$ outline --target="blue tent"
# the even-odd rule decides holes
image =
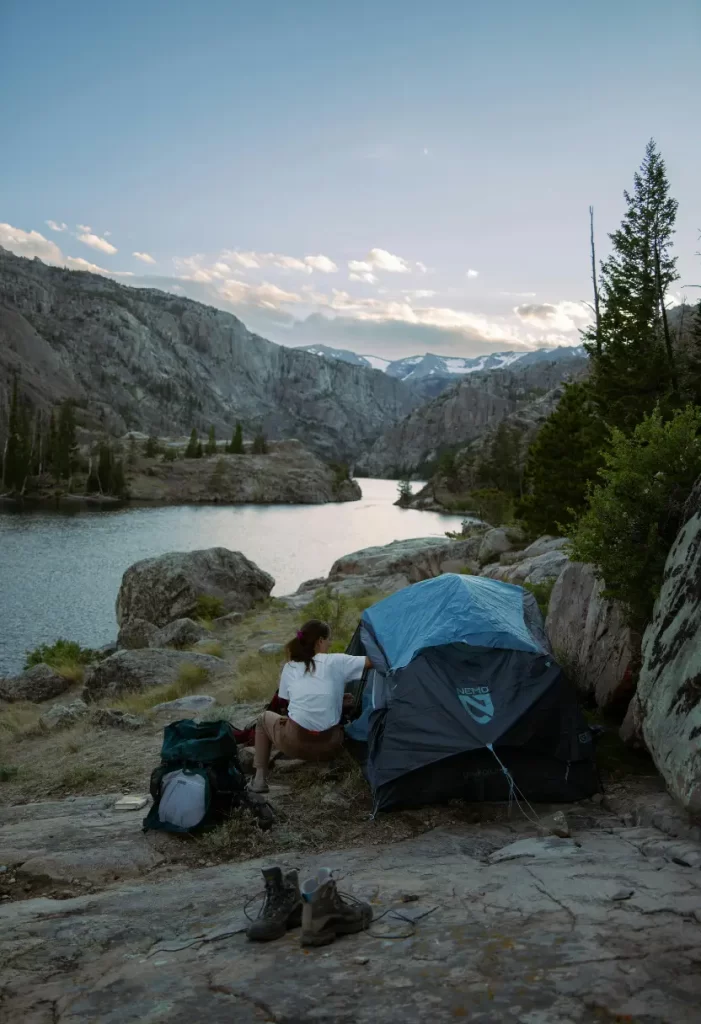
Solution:
[[[348,652],[367,655],[374,666],[365,681],[359,715],[347,728],[347,736],[361,752],[378,809],[444,800],[458,795],[473,799],[507,799],[517,786],[529,799],[553,801],[579,799],[599,790],[591,733],[579,711],[574,693],[550,652],[538,606],[532,594],[522,588],[483,577],[446,574],[403,589],[365,610]]]

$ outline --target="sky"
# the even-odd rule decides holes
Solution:
[[[679,208],[675,249],[680,277],[674,295],[699,296],[687,286],[701,283],[701,132],[701,5],[698,1],[592,0],[585,4],[524,0],[258,0],[120,0],[112,3],[0,0],[0,246],[52,263],[114,276],[125,284],[165,288],[232,311],[252,330],[284,345],[324,344],[392,358],[428,352],[455,355],[579,343],[579,330],[590,317],[589,206],[594,205],[599,256],[603,257],[650,136],[660,147]]]

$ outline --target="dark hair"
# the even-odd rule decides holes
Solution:
[[[304,662],[306,671],[315,668],[314,654],[317,642],[321,639],[327,639],[330,635],[330,627],[325,621],[313,619],[305,623],[286,647],[290,661]]]

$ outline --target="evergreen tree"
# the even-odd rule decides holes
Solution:
[[[185,458],[197,458],[198,440],[198,436],[196,428],[193,427],[185,453]]]
[[[116,459],[113,464],[111,484],[111,493],[118,497],[124,496],[126,492],[126,482],[123,461],[120,459]]]
[[[592,402],[587,384],[577,382],[566,385],[563,397],[555,410],[545,422],[528,451],[525,470],[526,496],[517,504],[516,513],[531,534],[560,534],[576,514],[585,508],[588,484],[595,479],[603,462],[602,449],[606,442],[608,433]]]
[[[230,445],[228,447],[228,452],[232,454],[243,454],[244,451],[243,442],[242,426],[240,421],[237,421]]]
[[[672,406],[678,401],[675,361],[666,317],[665,298],[668,287],[677,278],[676,259],[670,254],[678,203],[670,195],[664,163],[652,139],[648,144],[642,166],[635,175],[633,193],[624,192],[627,209],[620,228],[611,235],[612,253],[601,265],[599,297],[601,311],[598,325],[583,334],[592,362],[592,394],[605,421],[628,432],[662,400]]]
[[[76,426],[74,405],[71,400],[65,400],[60,407],[55,442],[55,453],[53,459],[53,466],[54,476],[57,481],[66,480],[70,481],[71,476],[75,468],[76,457],[77,453]]]
[[[252,446],[252,454],[268,454],[268,447],[265,435],[262,431],[259,431],[254,438]]]
[[[159,445],[157,437],[153,436],[149,436],[144,447],[144,455],[148,458],[156,458],[159,453]]]
[[[23,492],[31,467],[31,439],[30,435],[31,427],[27,407],[20,397],[16,376],[13,381],[8,427],[8,432],[3,465],[3,474],[4,486],[15,491]]]
[[[217,446],[214,426],[213,425],[209,427],[208,439],[205,451],[208,456],[216,454],[217,450]]]
[[[397,489],[398,497],[397,504],[400,506],[405,506],[409,504],[413,495],[411,481],[407,478],[399,481]]]
[[[520,442],[520,432],[503,421],[498,426],[489,445],[487,458],[482,461],[477,473],[480,485],[484,487],[494,488],[506,494],[516,496],[521,494]]]
[[[203,448],[202,444],[199,440],[196,447],[195,456],[197,458],[202,458],[204,453],[203,452]]]
[[[97,474],[101,493],[109,494],[112,493],[112,482],[114,463],[114,457],[111,446],[108,442],[102,442],[99,447]]]

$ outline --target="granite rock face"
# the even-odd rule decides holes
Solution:
[[[270,436],[296,437],[328,460],[352,460],[382,432],[411,411],[419,401],[402,381],[366,367],[320,358],[303,350],[282,347],[253,334],[232,314],[157,289],[128,287],[103,276],[50,267],[37,260],[24,259],[1,249],[0,254],[0,386],[5,387],[17,369],[32,398],[46,408],[66,396],[80,400],[88,425],[119,437],[132,428],[148,433],[189,434],[195,417],[201,430],[213,423],[219,437],[228,437],[237,418]]]
[[[247,610],[268,597],[274,585],[275,580],[241,553],[223,548],[211,548],[187,552],[173,552],[135,563],[124,574],[118,595],[116,609],[117,620],[120,625],[134,619],[143,619],[161,628],[177,619],[188,618],[197,613],[199,597],[218,598],[224,613]]]
[[[651,621],[644,634],[642,648],[642,664],[637,691],[645,743],[672,794],[693,814],[701,815],[701,480],[698,480],[688,504],[689,517],[675,540],[667,559],[661,591]]]
[[[546,625],[546,630],[553,649],[583,694],[593,696],[598,706],[604,708],[615,706],[622,710],[634,692],[634,671],[639,641],[627,626],[620,605],[601,596],[605,585],[596,577],[592,566],[581,563],[568,563],[557,580],[551,595]]]

